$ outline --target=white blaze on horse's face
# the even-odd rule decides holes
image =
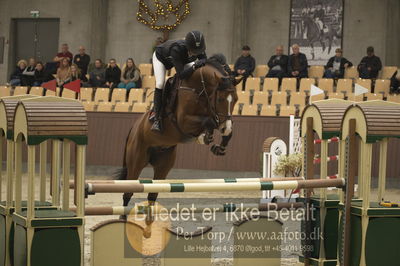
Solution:
[[[223,136],[228,136],[231,134],[233,127],[232,120],[230,119],[227,119],[224,124],[221,125],[220,130],[221,131]],[[229,94],[227,98],[228,106],[228,117],[230,118],[231,116],[231,104],[233,100],[233,98],[231,94]]]

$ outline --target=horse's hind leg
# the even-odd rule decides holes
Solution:
[[[164,180],[174,165],[176,156],[176,146],[175,146],[165,150],[151,154],[151,160],[150,160],[154,170],[154,176],[153,180]],[[149,192],[148,197],[149,204],[153,204],[156,200],[158,195],[158,193],[150,193]]]

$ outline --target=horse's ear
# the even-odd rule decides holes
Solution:
[[[244,78],[244,76],[239,76],[241,77],[237,77],[233,79],[233,82],[234,86],[235,86],[241,82]]]

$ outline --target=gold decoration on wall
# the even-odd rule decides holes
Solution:
[[[138,0],[139,7],[137,14],[137,20],[145,25],[150,27],[151,29],[164,32],[174,30],[177,26],[181,24],[184,19],[190,14],[190,5],[189,0],[148,0],[150,1],[142,0]]]

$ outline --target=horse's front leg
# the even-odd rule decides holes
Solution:
[[[233,125],[232,120],[228,119],[220,128],[220,131],[222,135],[222,139],[220,144],[215,144],[211,147],[211,151],[216,155],[218,156],[222,156],[225,155],[226,151],[226,147],[227,147],[232,137],[233,131]]]

